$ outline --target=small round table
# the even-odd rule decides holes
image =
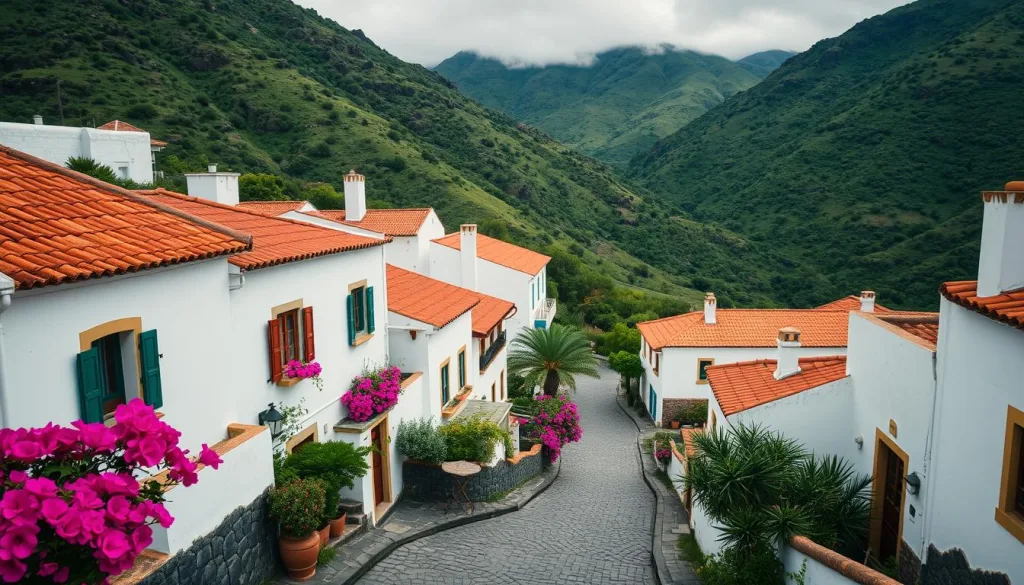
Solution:
[[[468,496],[466,492],[466,488],[470,479],[482,470],[481,466],[475,463],[467,461],[452,461],[442,463],[441,468],[444,472],[452,476],[452,495],[445,509],[446,516],[450,507],[454,503],[459,502],[460,498],[469,506],[470,515],[474,509],[474,503]]]

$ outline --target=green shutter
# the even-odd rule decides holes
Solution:
[[[99,350],[94,347],[77,354],[77,368],[79,399],[81,419],[87,423],[103,422],[103,396],[104,392]]]
[[[349,294],[346,298],[348,333],[348,337],[349,345],[354,345],[356,337],[356,330],[354,310],[354,302],[353,295]]]
[[[366,318],[367,322],[367,329],[368,333],[373,333],[375,330],[374,307],[374,298],[373,293],[374,289],[372,286],[366,288],[366,310],[367,314]]]
[[[141,333],[139,337],[139,348],[142,372],[141,377],[144,402],[156,409],[162,407],[162,386],[159,360],[160,356],[158,345],[157,330],[149,330]]]
[[[459,389],[465,386],[465,352],[460,352],[458,356],[459,376]]]

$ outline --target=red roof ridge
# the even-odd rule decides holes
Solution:
[[[104,190],[127,198],[134,202],[142,204],[221,233],[246,244],[249,250],[252,246],[252,237],[232,229],[191,215],[141,195],[137,192],[103,181],[52,162],[0,144],[0,151],[13,157],[43,168]]]
[[[948,300],[967,309],[981,314],[991,319],[1019,329],[1024,329],[1024,288],[1004,291],[997,295],[983,297],[977,296],[977,281],[952,281],[941,284],[939,291],[941,295]]]
[[[712,392],[723,413],[728,416],[838,381],[847,377],[845,355],[799,358],[800,372],[775,380],[772,368],[778,361],[770,359],[757,360],[707,367],[708,377]]]

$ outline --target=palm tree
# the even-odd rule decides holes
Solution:
[[[531,329],[523,331],[512,341],[508,360],[509,370],[524,377],[527,386],[541,385],[545,395],[555,396],[562,385],[574,390],[576,385],[575,376],[580,375],[598,378],[597,361],[583,332],[577,329],[555,324],[548,329]]]
[[[70,169],[103,181],[109,183],[117,183],[117,177],[114,172],[109,166],[103,165],[88,157],[71,157],[66,161],[65,166]]]

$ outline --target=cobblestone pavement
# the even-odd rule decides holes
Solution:
[[[563,448],[561,473],[552,486],[519,512],[449,530],[405,545],[394,552],[358,581],[362,585],[423,584],[481,585],[518,584],[654,584],[651,558],[653,496],[641,477],[636,444],[636,427],[615,403],[615,388],[619,376],[602,366],[600,380],[581,378],[574,399],[580,408],[584,434],[582,441]]]

